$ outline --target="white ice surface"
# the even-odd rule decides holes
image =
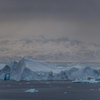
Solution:
[[[63,68],[65,67],[57,67],[44,62],[39,61],[35,60],[31,60],[26,58],[21,59],[18,63],[18,61],[10,62],[12,63],[7,64],[7,66],[1,65],[2,67],[0,70],[0,79],[4,79],[5,75],[8,73],[10,73],[10,80],[14,80],[18,81],[23,80],[29,80],[27,81],[34,80],[76,80],[74,81],[78,80],[82,80],[80,81],[84,80],[87,81],[91,79],[100,79],[100,68],[87,67],[76,65],[78,66],[67,67]],[[93,81],[88,81],[90,82],[94,81],[92,80]]]
[[[82,79],[78,80],[77,79],[71,82],[76,83],[100,83],[100,81],[96,81],[95,79],[87,80],[80,80]]]
[[[0,70],[5,67],[6,64],[0,64]]]
[[[61,71],[61,68],[57,68],[57,67],[44,62],[35,60],[31,60],[26,58],[24,58],[25,66],[31,70],[36,72],[37,70],[37,72],[41,71],[48,72],[53,71],[51,72],[57,73]]]
[[[38,90],[34,89],[28,89],[30,90],[25,90],[25,92],[38,92]]]

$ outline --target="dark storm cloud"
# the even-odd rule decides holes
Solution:
[[[3,13],[8,13],[12,14],[21,13],[26,13],[41,14],[41,15],[46,14],[50,14],[54,15],[58,14],[59,15],[63,14],[67,16],[75,18],[74,17],[86,18],[97,17],[99,18],[100,14],[99,12],[100,10],[100,1],[98,0],[8,0],[10,1],[6,0],[0,0],[0,12]]]
[[[100,22],[100,0],[0,0],[0,37],[3,37],[18,36],[18,37],[22,36],[28,37],[26,36],[42,35],[51,38],[58,37],[56,38],[63,37],[68,37],[73,39],[77,39],[88,42],[100,42],[99,38],[100,28],[99,30]]]

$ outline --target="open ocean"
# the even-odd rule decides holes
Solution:
[[[100,83],[72,83],[72,81],[0,81],[0,100],[100,100]],[[94,63],[96,62],[90,63],[77,63],[59,62],[56,62],[52,63],[48,63],[58,67],[72,67],[76,66],[81,67],[100,67],[100,63]],[[24,91],[28,90],[31,89],[35,89],[39,91],[37,92],[26,92]]]

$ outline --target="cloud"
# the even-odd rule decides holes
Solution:
[[[100,12],[99,14],[100,8],[100,1],[98,0],[95,1],[93,0],[50,0],[7,0],[0,0],[0,38],[8,37],[9,39],[10,37],[12,38],[33,37],[38,35],[42,35],[47,38],[53,38],[68,37],[71,39],[78,39],[87,42],[94,42],[99,43],[100,41],[99,37],[100,29],[99,30],[100,22]]]
[[[72,0],[49,0],[51,1],[47,0],[20,0],[6,0],[4,1],[0,1],[0,12],[7,13],[29,13],[38,14],[38,13],[42,15],[43,14],[59,14],[57,15],[63,14],[67,16],[67,15],[71,16],[69,15],[73,15],[73,17],[78,16],[76,17],[80,16],[82,18],[89,17],[91,16],[91,17],[99,15],[100,5],[99,7],[100,2],[99,0],[93,1],[95,0],[76,0],[78,1]],[[94,15],[92,16],[90,15]]]

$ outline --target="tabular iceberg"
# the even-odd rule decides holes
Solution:
[[[6,78],[4,77],[8,77],[7,79],[19,81],[22,80],[29,80],[27,81],[32,80],[77,80],[75,79],[80,80],[85,80],[96,79],[100,79],[100,70],[99,68],[87,67],[76,67],[78,66],[69,67],[63,68],[65,67],[60,68],[49,64],[48,63],[40,62],[42,61],[31,60],[27,58],[24,58],[19,61],[15,61],[8,64],[3,67],[0,68],[0,79],[3,80]],[[7,76],[4,75],[9,75],[9,77]]]

